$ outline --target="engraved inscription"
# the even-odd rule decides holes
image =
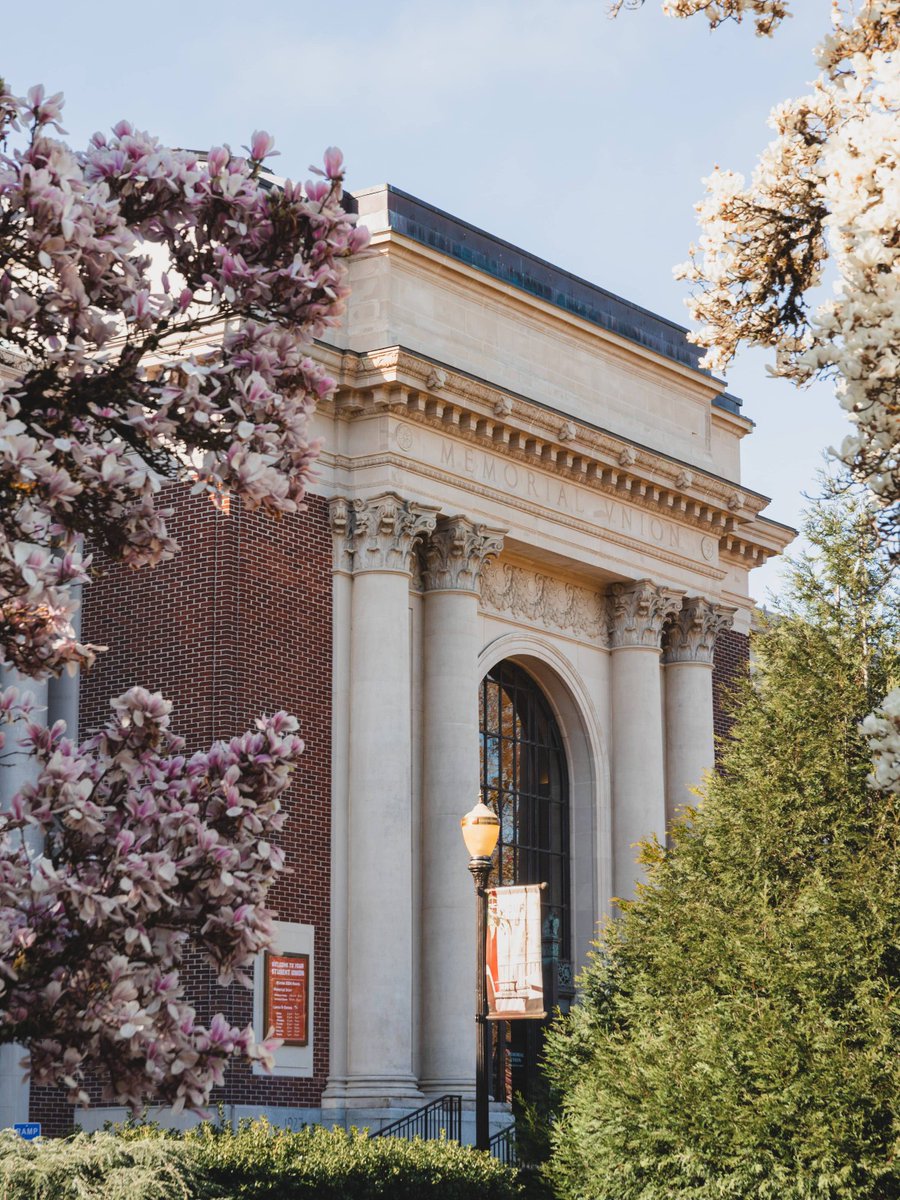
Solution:
[[[605,528],[666,549],[691,553],[693,549],[683,544],[683,538],[691,536],[676,523],[609,498],[600,498],[577,486],[487,454],[476,448],[458,444],[447,438],[440,437],[440,465],[556,511],[593,521]]]

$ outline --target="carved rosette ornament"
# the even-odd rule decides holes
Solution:
[[[668,664],[687,663],[699,663],[712,666],[716,641],[721,633],[731,628],[736,609],[716,604],[699,597],[685,598],[680,609],[666,629],[664,641],[664,662]]]
[[[649,579],[633,583],[616,583],[610,587],[607,597],[607,618],[610,649],[614,650],[629,647],[644,647],[660,650],[663,627],[681,608],[683,593],[655,585]]]
[[[335,564],[337,569],[350,570],[355,574],[367,571],[392,571],[409,574],[412,566],[412,555],[418,541],[434,530],[438,510],[433,507],[406,501],[393,492],[364,500],[332,500],[330,507],[331,522],[335,541]]]
[[[438,518],[434,531],[425,543],[423,549],[423,581],[426,591],[447,590],[478,592],[481,568],[487,558],[500,554],[503,546],[503,533],[474,523],[463,516]]]

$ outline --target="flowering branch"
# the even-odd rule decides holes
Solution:
[[[309,342],[338,320],[347,291],[343,260],[364,247],[367,235],[341,207],[342,158],[330,149],[318,181],[265,185],[261,164],[273,153],[270,135],[254,133],[246,159],[218,146],[205,156],[162,148],[156,139],[120,121],[110,139],[96,133],[86,151],[76,154],[49,132],[60,129],[62,99],[36,87],[20,100],[0,86],[0,148],[18,131],[25,143],[0,156],[0,342],[9,370],[0,387],[0,659],[33,676],[91,660],[93,649],[78,645],[71,633],[65,588],[83,579],[88,565],[78,554],[78,538],[133,567],[155,564],[176,552],[158,496],[166,480],[190,480],[197,490],[231,491],[249,508],[273,514],[299,511],[317,446],[308,435],[311,409],[334,385],[308,354]]]
[[[342,155],[330,148],[315,180],[275,185],[262,165],[274,152],[270,135],[254,132],[245,158],[217,146],[206,155],[172,150],[123,121],[78,153],[59,140],[62,98],[36,87],[20,100],[0,80],[0,663],[34,679],[91,663],[98,648],[80,644],[72,630],[73,588],[89,576],[83,544],[131,567],[153,566],[177,552],[159,498],[166,482],[187,481],[195,492],[231,492],[249,509],[275,515],[300,511],[318,445],[309,436],[309,415],[334,384],[308,355],[312,339],[338,321],[347,292],[345,260],[363,248],[367,237],[342,206]],[[137,687],[112,701],[113,715],[102,732],[79,745],[60,722],[50,728],[36,720],[33,697],[12,687],[0,693],[0,744],[12,726],[12,753],[29,756],[33,781],[20,789],[0,818],[0,1042],[24,1043],[35,1083],[63,1083],[72,1101],[87,1103],[86,1078],[99,1076],[105,1100],[138,1107],[150,1102],[202,1109],[232,1054],[270,1064],[272,1045],[216,1016],[206,1028],[186,1001],[179,973],[188,940],[212,962],[221,983],[248,982],[247,969],[273,935],[265,896],[284,859],[274,841],[284,820],[279,799],[302,749],[295,719],[283,713],[257,721],[255,729],[189,758],[169,727],[170,703]]]

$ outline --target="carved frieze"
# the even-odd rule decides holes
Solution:
[[[330,503],[330,513],[335,545],[335,565],[337,569],[351,570],[355,575],[366,570],[411,572],[413,551],[418,541],[434,530],[437,517],[437,508],[406,501],[394,493],[386,493],[377,497],[349,501],[339,498]]]
[[[655,585],[650,580],[643,580],[633,583],[616,583],[611,586],[607,598],[607,617],[610,648],[639,647],[660,648],[663,628],[668,620],[680,610],[683,593]]]
[[[598,592],[516,565],[494,561],[485,563],[481,572],[481,599],[484,608],[551,629],[555,629],[592,642],[605,642],[604,598]]]
[[[721,632],[731,628],[736,609],[716,604],[699,597],[689,597],[684,600],[680,609],[666,628],[664,636],[664,662],[669,663],[697,663],[712,664],[716,640]]]
[[[445,590],[478,591],[480,573],[486,560],[501,553],[504,533],[474,523],[463,516],[439,518],[435,529],[423,546],[423,583],[426,590]]]

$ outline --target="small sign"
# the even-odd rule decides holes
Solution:
[[[309,954],[280,953],[267,952],[265,958],[265,986],[264,1009],[267,1034],[279,1039],[287,1046],[307,1047],[309,1040]]]
[[[22,1123],[15,1123],[13,1127],[20,1137],[26,1140],[33,1140],[41,1136],[41,1123],[37,1122],[24,1122]]]

